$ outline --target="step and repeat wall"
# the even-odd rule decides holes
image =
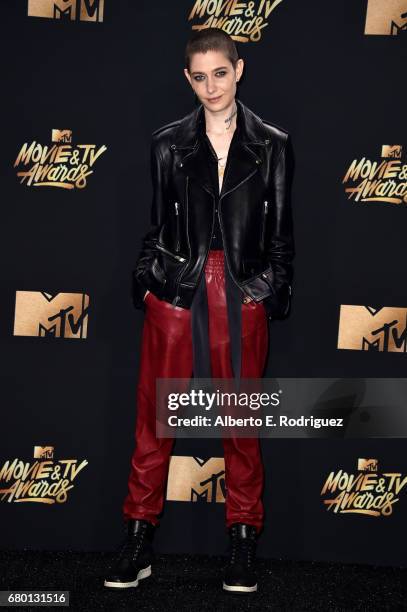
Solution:
[[[406,257],[407,147],[404,95],[407,33],[407,0],[314,1],[290,0],[179,0],[175,2],[137,0],[11,0],[1,2],[2,97],[1,186],[2,195],[1,250],[1,390],[0,503],[2,548],[101,550],[114,548],[123,532],[122,504],[127,491],[136,417],[136,394],[144,313],[133,308],[131,273],[150,222],[151,188],[149,152],[151,133],[160,126],[188,114],[195,106],[194,95],[183,73],[184,47],[192,31],[209,26],[222,28],[234,38],[246,68],[237,95],[253,112],[290,132],[296,160],[292,192],[296,250],[294,290],[290,318],[271,322],[267,377],[405,377],[407,361],[407,295],[403,280]],[[348,439],[344,433],[300,439],[261,440],[266,476],[264,499],[267,518],[258,553],[272,558],[325,560],[405,565],[404,526],[407,514],[407,458],[404,438]],[[166,504],[156,542],[158,552],[223,553],[226,549],[223,452],[220,440],[176,440],[170,466]],[[367,472],[372,475],[372,490],[360,490],[361,477]]]

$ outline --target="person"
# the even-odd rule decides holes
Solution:
[[[285,317],[290,307],[294,249],[292,216],[289,192],[292,160],[291,140],[286,130],[257,116],[235,94],[245,66],[230,36],[218,28],[208,28],[193,34],[186,45],[184,73],[194,93],[197,104],[190,114],[153,131],[151,147],[151,168],[153,191],[151,226],[144,239],[134,272],[133,298],[135,306],[145,311],[137,399],[136,445],[132,456],[127,495],[123,504],[126,535],[104,584],[113,588],[133,587],[150,575],[154,556],[152,542],[164,501],[165,487],[173,439],[156,437],[156,379],[198,377],[233,378],[258,378],[263,375],[268,349],[268,326],[270,319]],[[237,592],[252,592],[258,590],[254,566],[256,543],[265,518],[262,498],[264,471],[258,437],[249,438],[224,438],[226,527],[230,538],[230,557],[223,575],[223,590]]]

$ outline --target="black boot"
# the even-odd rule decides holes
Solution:
[[[234,523],[229,529],[229,533],[231,541],[231,552],[229,564],[226,569],[223,582],[223,589],[228,591],[239,592],[250,592],[257,591],[257,582],[255,574],[252,567],[254,563],[257,539],[257,534],[255,526],[242,523]]]
[[[127,532],[127,536],[120,546],[118,553],[110,572],[104,582],[105,587],[122,588],[137,587],[140,579],[143,579],[151,575],[151,563],[154,557],[152,542],[155,526],[151,523],[145,520],[133,519],[129,519],[125,528]]]

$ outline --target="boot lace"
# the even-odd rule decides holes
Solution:
[[[137,558],[144,543],[145,539],[145,534],[146,530],[143,526],[143,528],[135,533],[136,534],[127,535],[120,547],[118,557],[118,562],[125,557],[131,556],[134,561]]]
[[[231,558],[230,562],[232,565],[239,564],[249,567],[251,567],[253,563],[255,553],[256,543],[255,539],[255,535],[251,535],[250,537],[246,538],[240,538],[236,532],[232,532],[232,537]]]

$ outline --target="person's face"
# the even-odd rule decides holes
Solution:
[[[220,111],[231,105],[236,93],[236,81],[240,79],[243,69],[244,61],[239,59],[236,66],[236,70],[233,69],[233,65],[223,53],[219,51],[208,51],[205,53],[194,53],[191,58],[190,67],[190,72],[185,68],[184,73],[201,103],[210,111]]]

